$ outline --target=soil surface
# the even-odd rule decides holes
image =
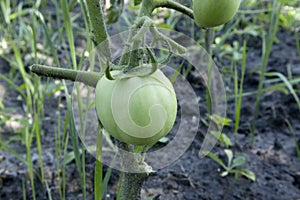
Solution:
[[[300,162],[297,156],[295,143],[300,144],[300,112],[295,100],[291,94],[285,94],[279,90],[263,93],[260,106],[260,110],[255,131],[254,144],[251,143],[251,133],[249,127],[253,114],[256,94],[245,96],[242,103],[240,127],[234,143],[233,122],[222,131],[233,141],[233,146],[229,148],[234,152],[234,156],[243,155],[248,159],[244,167],[254,172],[256,176],[256,182],[241,176],[236,180],[232,174],[224,177],[220,175],[223,169],[214,161],[209,158],[199,159],[199,151],[203,139],[201,127],[195,139],[186,152],[175,162],[169,166],[151,175],[144,184],[142,192],[143,200],[150,196],[156,195],[157,199],[166,200],[182,199],[193,200],[203,199],[210,200],[229,199],[286,200],[300,199]],[[42,123],[42,138],[43,156],[45,171],[45,177],[53,199],[59,199],[56,169],[54,136],[57,128],[57,121],[58,115],[64,120],[66,104],[63,92],[61,106],[57,96],[46,97],[44,105],[45,117]],[[26,191],[28,199],[32,198],[28,171],[27,167],[7,151],[0,151],[0,200],[23,199],[22,191]],[[279,72],[287,76],[289,67],[293,76],[300,76],[300,66],[293,34],[286,30],[280,30],[277,36],[278,42],[274,44],[267,68],[267,72]],[[253,72],[255,67],[259,68],[261,56],[261,39],[253,37],[248,44],[248,53],[246,75],[244,83],[244,93],[257,91],[259,75]],[[8,86],[6,82],[0,79],[1,94],[0,98],[4,98],[4,108],[13,108],[12,117],[21,119],[25,115],[23,102],[18,100],[18,93]],[[74,161],[67,165],[66,175],[67,181],[67,199],[82,199],[82,195],[79,176]],[[87,188],[87,199],[93,199],[93,182],[95,159],[87,152],[86,156]],[[6,141],[21,136],[17,132],[19,124],[10,123],[2,125],[1,132],[2,141]],[[115,199],[118,177],[118,172],[113,170],[106,199]],[[25,144],[21,144],[16,138],[9,143],[9,147],[26,159]],[[36,177],[36,183],[37,199],[47,199],[47,192],[46,187],[40,184],[38,177]],[[235,112],[234,98],[228,98],[227,117],[234,120]],[[227,159],[224,152],[225,146],[220,144],[215,146],[212,152],[219,156],[225,163]],[[35,171],[39,171],[38,155],[36,146],[34,141],[32,147],[34,166]],[[4,60],[0,58],[0,73],[8,76],[9,66]],[[200,91],[203,87],[197,78],[190,76],[189,79],[195,90]],[[233,82],[230,80],[225,82],[227,88],[233,92]],[[21,84],[20,77],[14,80],[17,85]],[[221,68],[226,62],[217,61]],[[293,131],[288,127],[287,121],[293,126]],[[300,85],[293,85],[299,91]],[[59,112],[55,112],[59,106],[62,107]],[[180,31],[180,25],[176,28]],[[266,87],[272,84],[265,84]]]

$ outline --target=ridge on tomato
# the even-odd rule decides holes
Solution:
[[[217,26],[225,23],[229,21],[236,13],[239,7],[241,0],[194,0],[193,3],[194,20],[198,26],[205,28]]]
[[[159,70],[158,70],[151,75],[144,77],[134,77],[115,80],[110,80],[103,76],[98,82],[96,88],[96,94],[95,98],[97,115],[104,127],[111,135],[119,140],[129,144],[142,145],[151,145],[155,143],[169,132],[173,126],[176,118],[177,110],[177,103],[175,91],[169,79]]]

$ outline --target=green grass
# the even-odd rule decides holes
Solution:
[[[243,88],[245,73],[246,66],[247,48],[247,44],[245,40],[243,47],[243,52],[242,56],[241,69],[240,81],[238,84],[238,72],[237,67],[235,64],[234,73],[234,83],[235,101],[235,123],[234,127],[235,139],[237,134],[240,122],[241,112],[242,101],[243,93]]]
[[[272,7],[272,11],[270,15],[270,22],[268,30],[263,35],[262,40],[263,38],[262,54],[262,58],[261,65],[259,82],[258,91],[255,104],[255,109],[252,123],[251,124],[251,142],[253,146],[254,144],[255,130],[256,126],[256,122],[259,112],[259,107],[262,94],[262,91],[265,78],[264,73],[265,73],[268,62],[272,48],[274,42],[276,38],[276,34],[278,30],[279,22],[279,14],[282,7],[282,5],[275,0],[271,1],[274,2],[269,6]]]
[[[44,89],[48,87],[49,79],[43,84],[40,78],[27,73],[25,68],[24,57],[24,53],[31,52],[30,57],[31,61],[29,63],[41,63],[45,62],[38,57],[39,53],[41,53],[41,49],[38,49],[38,43],[48,48],[44,49],[45,53],[48,53],[47,57],[52,58],[57,65],[60,65],[58,51],[60,44],[66,44],[62,29],[54,30],[45,23],[45,18],[39,10],[43,8],[39,1],[32,3],[32,7],[24,9],[22,2],[15,6],[11,6],[13,3],[9,1],[1,1],[1,8],[3,12],[6,24],[2,24],[5,28],[4,38],[7,42],[12,50],[14,59],[9,58],[8,55],[2,55],[12,66],[9,79],[1,74],[1,79],[6,80],[9,85],[20,93],[24,100],[26,106],[25,113],[28,122],[32,121],[32,123],[26,123],[24,128],[23,135],[26,152],[27,157],[25,161],[21,159],[18,153],[9,148],[8,144],[3,148],[16,156],[16,157],[25,162],[29,169],[29,174],[32,191],[32,198],[36,200],[35,181],[35,173],[32,161],[32,156],[33,140],[37,146],[39,161],[40,174],[38,176],[41,182],[44,183],[44,166],[42,158],[43,151],[43,147],[41,143],[41,139],[43,131],[41,127],[44,111],[43,107],[45,96]],[[68,65],[77,68],[75,47],[72,32],[71,21],[67,12],[59,12],[60,6],[53,1],[56,8],[56,15],[58,20],[64,20],[67,33],[67,40],[71,50],[72,64]],[[60,128],[56,136],[57,143],[55,148],[57,153],[57,161],[67,153],[68,139],[67,127],[65,122],[65,128],[61,136]],[[60,186],[59,191],[61,199],[66,199],[66,181],[65,177],[66,167],[64,164],[61,168],[58,161],[57,169],[62,178],[58,180],[63,183],[58,185]],[[71,134],[75,152],[79,150],[79,145],[76,141],[77,137],[74,124],[71,117],[67,118],[71,126]],[[19,75],[22,76],[23,84],[19,85],[14,83],[14,77]],[[68,102],[69,116],[72,116],[72,105]],[[85,175],[81,175],[83,188],[85,187]],[[79,171],[81,172],[81,163],[77,162]],[[14,26],[18,27],[18,31],[14,31]],[[60,39],[55,43],[52,41],[56,39]],[[45,38],[44,40],[39,40],[40,37]],[[63,1],[62,7],[66,6]],[[27,44],[25,47],[21,44]],[[58,124],[60,127],[60,119]],[[63,145],[59,144],[63,141]],[[82,190],[85,194],[85,189]],[[31,19],[27,17],[30,15]],[[84,161],[84,155],[82,160]],[[64,13],[62,18],[62,13]],[[61,21],[57,23],[62,23]]]

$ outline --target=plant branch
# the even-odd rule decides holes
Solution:
[[[172,0],[154,0],[154,6],[153,11],[156,8],[160,7],[164,7],[172,9],[182,13],[190,17],[190,18],[194,19],[193,12],[193,10],[183,5]]]
[[[79,82],[81,82],[87,85],[94,87],[96,87],[98,81],[102,76],[102,74],[95,72],[81,71],[68,69],[53,67],[43,65],[35,64],[31,66],[30,67],[30,71],[40,76],[50,77],[60,79],[64,79]]]
[[[144,158],[142,154],[137,153],[137,155],[125,153],[128,152],[134,152],[135,147],[132,145],[127,144],[123,142],[119,142],[118,144],[119,148],[124,149],[120,151],[120,152],[122,160],[122,166],[124,170],[121,177],[120,178],[119,189],[121,200],[140,200],[141,190],[144,182],[152,171],[152,169],[149,170],[149,166],[145,163],[143,162]],[[131,171],[132,170],[136,170],[138,172],[142,172],[140,173],[132,173],[127,171]]]
[[[90,22],[90,27],[92,35],[92,39],[94,42],[96,46],[108,39],[108,35],[104,19],[105,19],[104,16],[101,5],[99,1],[100,0],[86,0],[86,2],[88,10],[88,14]],[[106,57],[109,58],[110,58],[111,53],[110,55],[109,46],[108,48],[109,43],[108,42],[105,48],[103,45],[103,49],[101,49]]]
[[[108,36],[104,20],[104,17],[101,5],[100,4],[99,0],[86,0],[86,4],[87,4],[89,18],[91,26],[91,31],[93,35],[93,39],[96,45],[97,45],[106,40]]]
[[[147,175],[146,174],[138,173],[128,173],[124,172],[122,175],[120,185],[121,183],[121,200],[127,200],[129,199],[136,200],[140,199],[141,191],[143,184],[147,177]]]

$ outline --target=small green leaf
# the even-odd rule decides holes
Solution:
[[[143,0],[134,0],[134,4],[135,6],[139,5],[142,1]]]
[[[108,10],[108,14],[109,12],[107,22],[108,24],[112,24],[116,22],[117,22],[123,11],[124,5],[124,0],[110,0],[111,7]]]
[[[156,27],[166,29],[169,29],[173,28],[169,25],[165,23],[161,23],[156,25],[158,26]]]
[[[168,142],[169,140],[169,138],[165,137],[163,137],[160,139],[159,140],[160,143],[164,143],[164,144]]]
[[[206,155],[207,156],[216,162],[220,165],[226,170],[227,170],[227,168],[221,159],[219,158],[214,154],[210,152],[203,152],[205,156]]]
[[[212,121],[218,125],[228,126],[232,121],[231,119],[225,118],[222,117],[216,114],[214,114],[209,117]]]
[[[65,154],[64,160],[64,164],[67,165],[71,163],[71,161],[72,163],[74,159],[75,161],[75,155],[74,151],[69,152],[66,156]],[[79,149],[79,154],[81,154],[81,149]]]
[[[226,153],[228,160],[228,166],[231,166],[231,163],[233,158],[233,154],[231,150],[229,149],[225,149],[224,152]]]
[[[230,139],[226,134],[222,133],[221,136],[222,141],[226,146],[227,147],[232,146],[232,143]]]
[[[255,173],[247,169],[242,169],[238,171],[240,172],[240,174],[253,181],[257,180],[256,179],[256,175],[254,174]]]
[[[244,156],[238,156],[238,157],[234,159],[232,165],[230,166],[231,168],[238,167],[242,166],[246,164],[246,157]]]

